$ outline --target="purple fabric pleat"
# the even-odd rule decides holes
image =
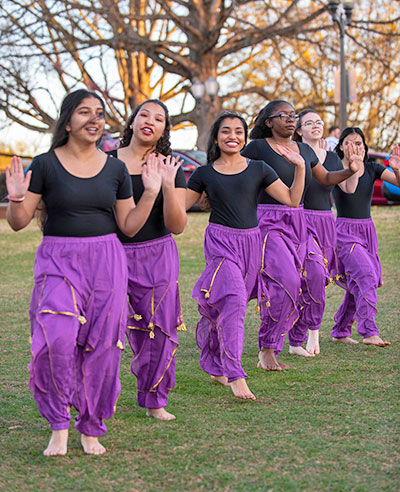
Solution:
[[[179,274],[179,258],[176,244],[172,236],[168,235],[161,238],[143,242],[124,244],[128,267],[128,281],[129,313],[127,323],[127,336],[134,355],[131,365],[131,370],[137,379],[137,403],[144,408],[161,408],[168,405],[168,392],[175,387],[175,360],[174,355],[178,346],[178,338],[177,331],[185,329],[182,318],[179,294],[178,278]]]
[[[263,241],[261,270],[259,277],[259,292],[258,292],[261,322],[259,333],[259,348],[273,348],[276,354],[281,351],[285,334],[290,330],[299,317],[301,276],[306,252],[307,233],[303,206],[293,208],[282,205],[258,205],[258,219]]]
[[[257,287],[257,274],[260,263],[261,242],[259,228],[245,229],[237,229],[210,223],[205,231],[204,248],[206,267],[193,289],[192,297],[198,302],[198,309],[201,317],[197,325],[196,334],[197,343],[201,351],[200,363],[203,370],[209,374],[216,376],[226,376],[230,382],[247,376],[241,365],[241,360],[244,338],[244,320],[247,304],[250,299],[256,297]]]
[[[322,322],[325,306],[325,289],[329,282],[334,282],[337,271],[336,236],[336,225],[333,213],[329,210],[314,210],[304,209],[307,228],[307,248],[303,274],[301,280],[302,298],[300,316],[298,320],[289,332],[289,341],[291,346],[300,346],[307,339],[307,330],[319,330]]]
[[[378,254],[378,242],[375,227],[371,218],[361,219],[337,218],[337,238],[339,269],[339,279],[337,283],[346,289],[344,301],[334,316],[335,324],[332,329],[331,336],[337,338],[343,338],[351,335],[352,325],[357,320],[357,330],[364,338],[379,334],[379,330],[376,324],[375,318],[377,311],[376,307],[377,301],[377,288],[382,285],[382,273],[380,261]]]
[[[35,283],[30,308],[32,347],[32,359],[30,365],[30,387],[40,412],[49,421],[51,430],[68,429],[70,418],[69,407],[74,406],[78,412],[75,425],[79,432],[91,436],[100,436],[108,430],[102,420],[112,417],[120,390],[119,371],[121,353],[125,333],[127,278],[126,258],[121,244],[115,234],[105,236],[85,238],[45,236],[37,251],[34,272]]]

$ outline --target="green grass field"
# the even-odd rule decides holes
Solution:
[[[135,378],[129,373],[130,353],[128,348],[123,354],[121,370],[122,390],[115,417],[107,423],[109,431],[101,440],[108,452],[101,456],[85,456],[80,447],[79,436],[71,424],[68,456],[45,458],[42,454],[50,434],[46,421],[40,416],[28,387],[29,339],[28,307],[32,285],[32,271],[35,251],[41,240],[41,235],[34,223],[19,233],[13,233],[4,220],[0,220],[0,292],[1,298],[0,341],[0,490],[87,491],[321,491],[399,491],[399,393],[398,389],[400,325],[400,207],[373,208],[373,217],[377,228],[385,285],[379,290],[378,321],[382,336],[393,344],[387,348],[334,344],[329,337],[333,314],[343,298],[343,291],[336,286],[328,286],[326,313],[321,331],[322,353],[319,357],[305,359],[288,355],[286,344],[281,357],[282,361],[296,366],[296,370],[277,373],[266,373],[256,368],[258,319],[254,302],[249,304],[246,319],[246,336],[242,362],[249,377],[247,382],[257,398],[256,402],[237,400],[229,389],[211,382],[199,365],[199,351],[195,343],[195,326],[198,318],[196,305],[190,296],[192,287],[203,268],[202,238],[208,218],[207,214],[191,214],[184,234],[177,239],[181,260],[180,283],[184,317],[189,331],[180,333],[180,347],[177,353],[177,384],[170,396],[169,410],[178,417],[174,422],[160,422],[146,417],[136,403]]]

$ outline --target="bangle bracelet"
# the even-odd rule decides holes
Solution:
[[[25,197],[26,196],[24,196],[20,198],[12,197],[9,195],[7,195],[7,199],[11,202],[15,202],[18,203],[24,201]]]

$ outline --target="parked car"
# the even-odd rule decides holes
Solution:
[[[182,168],[183,169],[186,181],[187,182],[192,174],[198,167],[207,163],[207,159],[205,151],[195,150],[174,150],[173,155],[182,159],[183,159]],[[201,211],[200,206],[196,204],[187,211],[192,212],[197,212]]]
[[[372,205],[389,205],[387,198],[382,194],[382,188],[384,183],[381,179],[377,179],[374,184],[373,196],[372,197]],[[368,161],[374,161],[384,165],[388,168],[388,154],[380,152],[370,151],[368,153]]]
[[[188,181],[192,173],[200,166],[206,164],[207,159],[206,158],[206,153],[202,151],[198,150],[173,150],[173,155],[182,159],[183,159],[182,169],[183,169],[185,176],[186,182]]]

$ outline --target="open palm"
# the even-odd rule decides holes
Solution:
[[[6,184],[8,193],[10,197],[16,198],[20,198],[24,197],[26,193],[29,186],[31,175],[31,171],[28,171],[26,175],[24,175],[23,167],[21,161],[19,157],[14,156],[11,161],[10,167],[7,166],[5,171],[6,177]]]

